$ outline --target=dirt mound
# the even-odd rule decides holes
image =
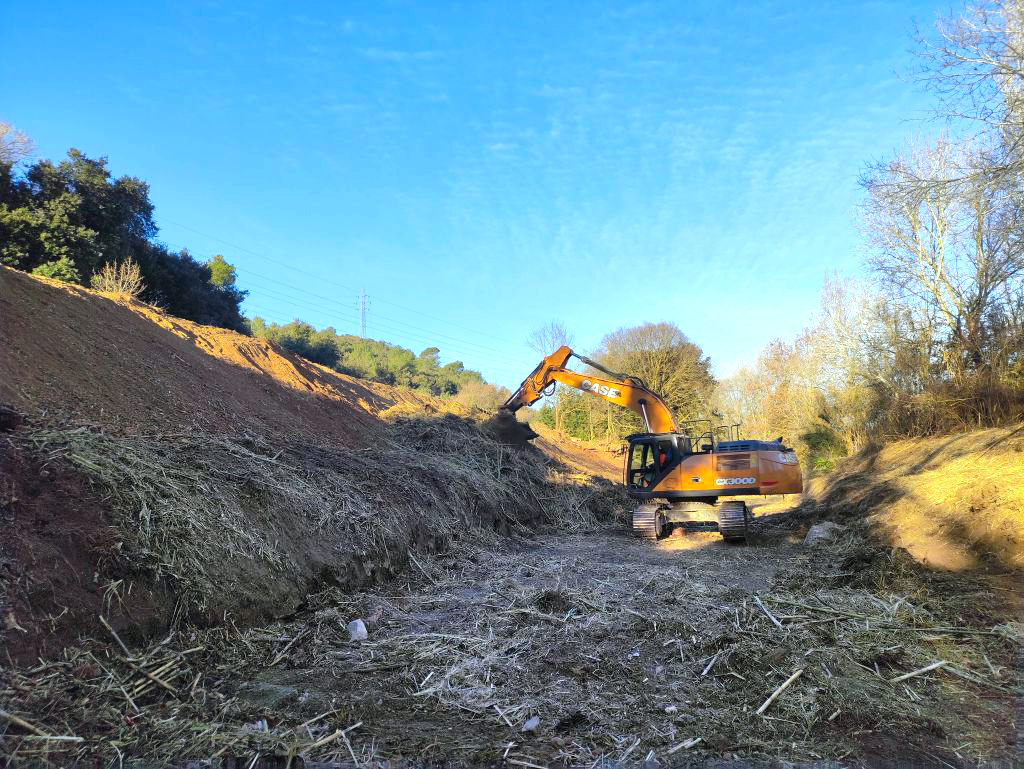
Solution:
[[[429,552],[496,533],[525,533],[545,524],[572,531],[612,518],[617,497],[608,483],[584,476],[551,460],[536,448],[512,449],[491,438],[472,421],[451,415],[430,419],[406,419],[382,427],[387,437],[372,448],[319,447],[303,442],[207,435],[139,436],[80,427],[27,427],[0,439],[0,461],[8,481],[0,493],[0,508],[15,521],[0,536],[0,587],[4,588],[9,651],[16,658],[32,658],[80,633],[100,631],[95,616],[102,613],[127,639],[138,640],[183,622],[202,627],[230,620],[246,624],[292,614],[311,592],[329,585],[350,588],[379,583],[408,567],[411,551]]]
[[[54,652],[76,635],[103,632],[96,619],[102,613],[125,638],[137,641],[182,623],[253,622],[292,613],[310,591],[329,585],[366,585],[395,575],[408,565],[408,551],[441,549],[457,539],[555,522],[572,529],[607,513],[591,479],[531,448],[515,451],[492,439],[472,420],[438,416],[445,404],[404,389],[357,380],[305,361],[262,340],[165,316],[146,305],[5,269],[0,269],[0,399],[16,407],[0,413],[0,513],[11,523],[0,528],[0,616],[5,618],[7,648],[16,658]],[[396,419],[396,414],[434,412],[434,419]]]
[[[949,436],[899,441],[866,451],[842,463],[832,475],[812,484],[808,501],[788,519],[808,521],[827,518],[845,522],[864,522],[886,544],[905,549],[916,559],[929,567],[957,571],[993,566],[1003,570],[1024,568],[1024,427],[1013,429],[990,429]]]
[[[401,402],[422,407],[434,400],[403,389],[355,379],[305,360],[263,340],[167,316],[141,303],[0,267],[0,399],[31,415],[66,415],[129,432],[191,432],[269,435],[365,446],[380,424],[374,415]]]
[[[622,484],[625,444],[614,448],[604,444],[592,443],[575,439],[566,435],[558,434],[546,426],[536,423],[531,425],[540,436],[530,442],[553,459],[575,469],[580,473],[603,478],[618,484]]]

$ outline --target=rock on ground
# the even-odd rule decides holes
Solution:
[[[838,535],[842,527],[833,522],[822,522],[812,526],[805,537],[803,545],[808,547],[832,540]]]

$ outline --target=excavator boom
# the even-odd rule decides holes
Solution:
[[[611,372],[596,362],[575,353],[568,346],[562,346],[542,361],[504,404],[503,408],[512,412],[536,402],[557,382],[592,394],[640,414],[644,421],[648,433],[669,433],[677,431],[676,424],[671,411],[665,402],[639,379]],[[585,375],[570,370],[566,367],[571,357],[575,357],[609,376],[605,377]]]

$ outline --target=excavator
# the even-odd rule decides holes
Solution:
[[[499,418],[515,421],[515,412],[552,393],[557,383],[572,387],[636,412],[644,420],[645,432],[627,435],[628,449],[624,462],[623,481],[630,496],[641,503],[630,513],[630,532],[637,537],[657,540],[679,527],[686,531],[718,531],[726,542],[746,542],[752,513],[745,501],[727,498],[748,495],[776,495],[802,492],[802,475],[794,449],[784,446],[781,439],[766,441],[739,438],[739,425],[714,426],[710,420],[691,420],[677,424],[672,412],[663,399],[636,376],[618,374],[563,345],[545,358],[499,409]],[[605,376],[578,373],[566,367],[573,357]]]

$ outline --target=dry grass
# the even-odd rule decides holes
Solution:
[[[45,734],[83,740],[45,740],[13,726],[4,739],[15,756],[134,758],[161,762],[181,758],[275,755],[364,764],[400,756],[417,760],[592,765],[730,755],[805,761],[885,755],[952,762],[1005,756],[1006,710],[1021,680],[1013,662],[1020,649],[1020,629],[963,609],[978,600],[981,585],[928,574],[908,560],[850,536],[833,551],[797,556],[769,587],[752,592],[720,582],[712,564],[763,569],[757,549],[716,550],[687,563],[659,556],[645,543],[590,536],[549,538],[530,548],[509,540],[442,556],[418,556],[407,586],[376,593],[323,592],[292,620],[253,630],[181,631],[141,651],[88,642],[63,657],[14,674],[6,694],[17,696],[16,716]],[[344,625],[355,615],[371,620],[370,641],[350,643]],[[801,674],[769,704],[764,703],[799,670]],[[532,733],[521,729],[535,715],[540,721]],[[149,672],[169,684],[161,687],[141,671]]]
[[[890,544],[907,549],[916,559],[933,567],[959,571],[991,564],[1013,569],[1024,568],[1024,432],[1019,428],[981,430],[958,435],[896,442],[876,451],[870,451],[846,461],[832,476],[812,487],[811,495],[824,515],[864,517]]]
[[[91,288],[97,291],[134,299],[141,295],[145,288],[141,270],[136,262],[129,258],[120,264],[110,263],[105,264],[99,271],[92,275],[90,282]]]
[[[115,556],[120,572],[149,573],[154,581],[171,584],[186,615],[281,600],[280,584],[290,584],[295,594],[326,578],[346,585],[378,580],[405,567],[407,549],[446,547],[453,542],[549,525],[573,532],[609,518],[619,500],[607,484],[554,462],[535,449],[515,450],[490,439],[472,420],[449,417],[400,420],[375,449],[356,450],[295,444],[272,444],[263,439],[200,435],[121,436],[86,427],[34,429],[21,438],[50,461],[69,461],[110,497],[117,544]]]

